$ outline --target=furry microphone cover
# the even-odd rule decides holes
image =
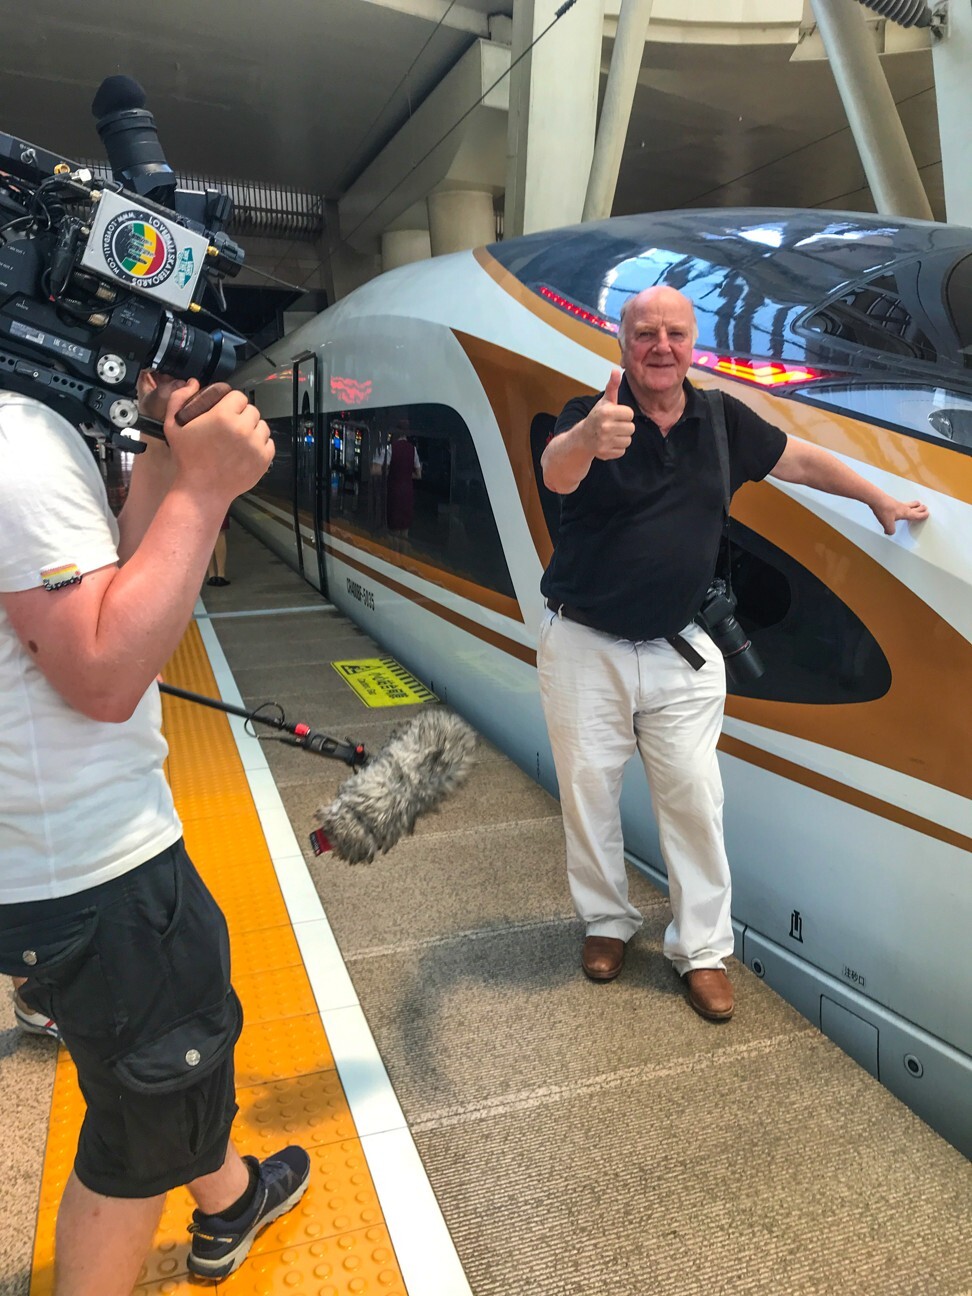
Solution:
[[[318,810],[316,818],[333,851],[350,863],[371,862],[377,854],[386,852],[404,835],[412,834],[417,817],[430,809],[462,783],[470,769],[477,740],[475,732],[464,720],[444,709],[435,707],[424,710],[395,732],[387,743],[362,771],[348,778],[331,804]]]

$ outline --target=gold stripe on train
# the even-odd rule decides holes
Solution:
[[[923,834],[972,853],[972,837],[965,836],[948,828],[826,776],[811,770],[733,737],[723,734],[717,746],[725,753],[817,791]]]
[[[398,582],[326,543],[325,551],[337,560],[350,566],[399,595],[406,598],[424,610],[430,612],[460,629],[532,666],[536,667],[536,655],[535,651],[478,623],[448,607]]]

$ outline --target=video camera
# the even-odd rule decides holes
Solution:
[[[55,407],[86,433],[135,450],[143,448],[122,433],[137,420],[136,381],[140,369],[152,368],[206,385],[231,375],[236,363],[235,347],[221,334],[192,327],[181,315],[198,311],[207,287],[213,287],[222,306],[222,276],[235,276],[243,265],[244,251],[223,233],[233,213],[232,198],[218,190],[194,191],[177,189],[140,86],[125,76],[105,79],[91,105],[114,179],[100,181],[82,166],[0,132],[0,389],[20,391]]]

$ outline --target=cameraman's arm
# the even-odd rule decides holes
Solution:
[[[791,436],[780,458],[769,475],[783,481],[805,485],[833,494],[857,500],[869,506],[887,535],[894,535],[897,520],[920,521],[928,517],[928,507],[916,501],[905,503],[897,500],[856,472],[832,454],[818,446]]]
[[[135,456],[126,500],[118,516],[119,533],[118,556],[120,565],[126,563],[139,546],[161,503],[175,479],[176,464],[168,445],[155,437],[144,437],[145,450]]]
[[[231,500],[254,485],[272,462],[273,450],[267,426],[241,392],[230,393],[211,411],[180,429],[173,416],[197,388],[192,384],[171,401],[165,429],[176,465],[175,476],[137,548],[123,567],[107,566],[87,573],[81,582],[52,592],[42,587],[0,596],[18,637],[53,688],[74,708],[97,721],[122,721],[128,718],[177,646],[189,620],[222,521]]]

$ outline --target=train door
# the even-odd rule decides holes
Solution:
[[[305,353],[293,360],[292,423],[294,430],[293,512],[299,572],[307,580],[301,524],[310,522],[317,580],[322,595],[327,596],[327,582],[324,541],[327,517],[326,448],[321,409],[319,360],[315,353]]]

